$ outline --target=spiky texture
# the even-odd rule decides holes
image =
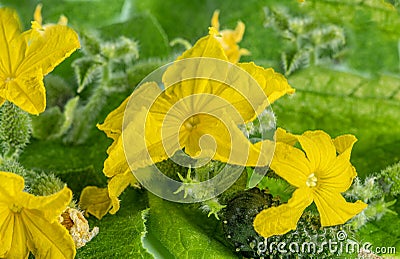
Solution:
[[[11,103],[7,101],[1,106],[0,111],[0,132],[1,152],[4,158],[11,157],[16,158],[24,148],[29,141],[31,134],[32,129],[31,122],[29,115],[18,107]]]
[[[307,67],[310,63],[317,64],[324,60],[331,60],[339,56],[346,43],[345,33],[343,29],[333,24],[323,24],[317,23],[310,17],[301,17],[290,14],[288,10],[284,8],[279,8],[271,9],[265,6],[264,11],[266,19],[264,26],[271,27],[277,31],[282,37],[288,40],[281,57],[282,63],[282,67],[286,76],[288,76],[300,69]]]
[[[229,202],[224,210],[222,221],[224,231],[227,239],[237,252],[241,254],[245,257],[256,258],[332,258],[337,256],[344,250],[339,248],[344,246],[347,241],[348,235],[353,236],[349,226],[343,226],[329,227],[321,228],[320,223],[319,216],[308,212],[304,213],[298,223],[296,230],[292,231],[280,236],[274,236],[266,239],[256,233],[253,227],[253,221],[255,216],[262,210],[272,206],[277,206],[281,203],[271,195],[254,188],[239,194]],[[285,248],[286,252],[282,253],[274,247],[273,241],[276,244],[284,242],[287,246]],[[338,242],[338,247],[337,251],[328,247],[323,245],[323,242],[330,242]],[[311,243],[315,244],[315,250],[308,252],[308,246]],[[293,245],[291,249],[288,245],[292,243],[297,244],[298,248]],[[302,244],[307,244],[307,249],[301,249]]]

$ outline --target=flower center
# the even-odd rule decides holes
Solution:
[[[18,204],[11,204],[13,205],[9,206],[9,208],[12,212],[16,213],[20,213],[21,212],[23,208],[22,207],[17,205]]]
[[[196,115],[189,117],[184,123],[184,127],[189,131],[190,131],[196,127],[200,122],[200,121],[197,115]]]
[[[317,184],[317,177],[313,174],[315,173],[313,173],[309,175],[307,179],[306,184],[309,187],[315,187]]]
[[[7,83],[15,79],[14,77],[8,77],[5,79],[5,83]]]

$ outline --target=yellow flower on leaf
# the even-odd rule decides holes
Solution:
[[[277,139],[275,153],[271,165],[272,169],[280,176],[297,188],[288,203],[277,207],[272,207],[259,212],[254,221],[254,228],[261,235],[265,237],[284,234],[295,229],[298,221],[306,207],[315,202],[320,215],[322,226],[331,226],[343,224],[366,208],[367,204],[360,201],[352,203],[346,201],[341,194],[349,188],[357,174],[355,169],[350,162],[350,157],[353,144],[358,140],[352,135],[342,135],[332,140],[329,135],[322,131],[308,131],[299,136],[287,133],[279,128],[276,135]],[[301,145],[303,151],[293,146],[295,138]]]
[[[229,61],[233,63],[237,63],[242,55],[250,55],[250,53],[247,49],[241,48],[237,44],[242,40],[245,29],[244,23],[239,21],[235,29],[235,30],[226,29],[217,33],[220,34],[216,36],[217,39],[221,44]],[[219,10],[216,10],[213,14],[211,21],[211,26],[215,28],[218,32],[220,27],[219,20]]]
[[[29,252],[32,252],[36,258],[74,258],[75,254],[75,247],[74,242],[67,229],[62,226],[59,222],[59,217],[69,204],[72,198],[72,192],[66,187],[60,191],[52,195],[39,197],[23,192],[24,186],[24,181],[22,177],[12,173],[0,172],[0,258],[28,258]]]
[[[42,29],[40,12],[35,15],[36,20],[32,24],[32,29],[22,32],[19,19],[15,11],[7,8],[0,8],[0,104],[8,100],[31,114],[38,114],[44,111],[46,106],[45,88],[43,82],[43,77],[50,72],[60,63],[74,52],[80,45],[76,32],[64,25],[46,25]]]
[[[264,142],[252,144],[239,129],[238,125],[254,120],[269,104],[286,94],[293,93],[294,89],[289,86],[286,79],[271,68],[267,69],[257,66],[253,63],[240,63],[236,65],[230,63],[220,43],[215,37],[216,29],[210,28],[210,35],[202,38],[190,49],[183,53],[174,64],[167,69],[162,78],[166,90],[161,90],[155,82],[148,82],[139,87],[115,110],[108,115],[103,124],[97,126],[115,141],[107,150],[108,156],[104,164],[104,173],[107,177],[111,178],[108,185],[109,196],[113,201],[113,213],[119,209],[119,202],[117,198],[128,185],[138,184],[131,171],[149,166],[167,159],[177,151],[182,149],[187,154],[193,157],[197,157],[203,153],[207,153],[210,146],[216,147],[213,151],[212,159],[233,164],[247,166],[265,166],[268,162],[268,152],[262,153]],[[193,68],[198,69],[200,66],[205,74],[209,73],[234,78],[239,89],[235,89],[229,85],[201,78],[174,83],[176,79]],[[193,62],[180,67],[178,61],[194,60]],[[248,76],[244,78],[231,72],[240,71]],[[124,116],[128,116],[130,123],[123,126]],[[134,104],[127,108],[129,99],[135,99]],[[254,89],[254,84],[258,85],[262,94]],[[128,152],[123,148],[126,140],[129,144],[124,146],[132,152]],[[216,65],[215,59],[221,61],[222,65]],[[127,161],[126,156],[131,157],[132,161]],[[123,138],[123,131],[128,133]],[[211,134],[212,138],[203,137]],[[205,60],[195,58],[211,58]],[[128,109],[130,115],[125,115]],[[143,127],[147,130],[144,134]],[[223,99],[225,103],[218,101]]]

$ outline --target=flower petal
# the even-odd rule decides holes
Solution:
[[[5,256],[5,258],[28,258],[29,252],[29,242],[28,238],[29,234],[27,233],[25,224],[22,219],[23,215],[16,213],[17,214],[12,213],[10,217],[11,219],[8,230],[7,235],[11,236],[12,243],[10,248],[8,252]]]
[[[333,141],[334,144],[337,152],[340,154],[346,153],[345,154],[347,155],[345,155],[350,161],[350,155],[353,145],[357,142],[357,138],[353,135],[347,134],[348,135],[343,135],[336,137]]]
[[[219,30],[219,15],[220,11],[219,10],[215,10],[212,17],[211,22],[211,26],[215,28],[217,30]]]
[[[339,192],[343,192],[347,190],[351,185],[354,179],[357,175],[356,169],[351,165],[350,160],[351,151],[354,144],[357,140],[353,135],[344,135],[337,138],[333,141],[339,154],[336,158],[332,166],[328,169],[320,174],[319,179],[322,188],[332,188]]]
[[[114,214],[118,211],[120,207],[120,203],[118,198],[121,194],[129,185],[133,186],[138,183],[131,171],[124,172],[126,173],[116,175],[112,178],[111,179],[108,184],[108,190],[109,196],[111,200],[112,205],[112,209],[110,210],[110,214]]]
[[[343,224],[366,208],[368,204],[366,204],[361,201],[357,201],[354,203],[347,202],[340,193],[327,189],[319,188],[314,191],[314,201],[320,214],[321,222],[321,226],[331,226]]]
[[[19,48],[14,45],[13,41],[20,36],[21,32],[21,26],[18,15],[14,10],[7,8],[0,8],[0,40],[1,44],[0,53],[0,79],[4,75],[11,76],[13,69],[13,64],[18,56],[19,58],[18,52]]]
[[[45,219],[51,222],[58,220],[58,218],[70,203],[72,199],[72,191],[65,186],[63,189],[58,192],[48,196],[35,196],[31,194],[25,193],[20,193],[20,201],[24,208],[31,210],[37,210],[42,212]]]
[[[44,31],[39,31],[33,28],[25,33],[25,39],[27,43],[29,42],[23,61],[20,64],[15,72],[17,76],[32,69],[37,69],[41,68],[43,75],[45,75],[52,71],[56,66],[73,53],[76,49],[80,48],[80,45],[77,33],[69,27],[61,25],[50,25],[46,27]]]
[[[310,163],[305,156],[304,152],[290,145],[280,142],[276,143],[274,155],[270,166],[273,171],[294,186],[297,187],[305,186],[308,177],[312,172]]]
[[[134,119],[133,117],[136,112],[141,110],[142,107],[149,108],[152,104],[155,99],[161,92],[161,90],[156,83],[153,82],[149,83],[145,83],[140,86],[134,90],[132,94],[121,103],[116,109],[109,113],[105,120],[103,124],[98,124],[97,127],[101,130],[105,132],[107,136],[115,140],[121,135],[124,121],[124,116],[127,115],[126,119],[126,125],[129,121]],[[131,99],[132,103],[128,105]],[[129,111],[125,110],[129,109]]]
[[[254,220],[253,225],[257,233],[258,233],[264,237],[267,238],[274,235],[281,235],[286,233],[292,230],[296,229],[298,220],[299,220],[305,208],[309,206],[312,202],[309,188],[299,188],[294,192],[292,197],[287,204],[284,204],[277,207],[271,207],[262,211],[256,216]]]
[[[20,76],[8,82],[6,88],[4,95],[0,89],[0,94],[3,98],[7,99],[15,104],[25,111],[32,114],[36,115],[44,111],[46,106],[45,88],[43,82],[43,76],[41,70],[32,70],[28,73],[21,74]]]
[[[106,133],[107,137],[111,138],[115,141],[117,140],[122,133],[123,121],[124,113],[126,109],[128,102],[130,99],[130,97],[128,97],[114,110],[108,114],[103,124],[98,124],[96,125],[98,129]]]
[[[108,156],[104,163],[103,173],[108,177],[113,177],[114,175],[121,174],[129,170],[129,166],[126,159],[122,141],[122,135],[107,149]]]
[[[74,241],[66,228],[64,227],[57,221],[49,223],[40,211],[36,210],[30,210],[26,209],[21,212],[19,224],[24,225],[26,230],[25,235],[29,239],[27,244],[30,251],[34,254],[35,258],[41,259],[50,258],[63,258],[67,259],[74,258],[76,253]]]
[[[111,200],[108,194],[108,188],[101,188],[94,186],[86,186],[82,191],[79,202],[79,207],[85,211],[85,216],[88,216],[88,214],[92,214],[99,220],[108,213],[112,206]]]
[[[237,65],[243,69],[251,75],[257,82],[261,87],[268,98],[269,104],[271,104],[281,97],[286,94],[291,94],[296,91],[288,84],[288,82],[284,76],[276,72],[271,68],[266,69],[256,65],[252,62],[249,63],[238,63]]]
[[[19,193],[23,191],[24,187],[24,179],[20,176],[16,174],[7,172],[1,172],[0,170],[0,200],[6,200],[12,198],[16,198]]]
[[[275,133],[275,141],[278,142],[286,143],[287,144],[293,146],[298,142],[297,136],[288,132],[285,130],[279,127],[278,127]]]
[[[297,137],[309,160],[311,164],[311,167],[318,178],[320,172],[323,172],[332,165],[336,157],[336,151],[332,141],[329,135],[322,131],[318,130],[316,131],[308,131]]]
[[[176,60],[186,59],[184,58],[205,57],[214,58],[222,60],[229,61],[228,60],[221,45],[217,39],[215,38],[214,31],[210,30],[210,35],[204,37],[198,40],[193,47],[186,51],[180,56]]]
[[[212,159],[231,164],[246,166],[267,166],[271,160],[273,153],[273,142],[267,141],[254,145],[246,138],[241,130],[231,121],[227,120],[223,121],[212,116],[206,115],[198,115],[199,119],[199,123],[196,129],[191,132],[188,141],[184,144],[186,153],[193,157],[199,156],[202,152],[207,155],[213,154]],[[228,116],[224,116],[221,118],[225,118]]]
[[[9,233],[13,233],[14,225],[14,218],[9,208],[6,204],[2,203],[0,206],[0,245],[1,243],[0,250],[0,258],[6,258],[9,251],[10,251],[12,244],[13,239],[13,235]]]

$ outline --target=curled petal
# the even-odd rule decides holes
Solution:
[[[349,135],[344,135],[336,137],[333,141],[334,144],[337,152],[341,155],[341,154],[345,154],[345,158],[347,158],[347,160],[350,160],[350,156],[353,145],[357,142],[357,138],[353,135],[347,134]]]
[[[107,116],[103,124],[97,124],[97,128],[102,131],[106,133],[107,137],[111,138],[115,141],[117,140],[122,133],[122,129],[124,113],[130,97],[128,97],[114,110],[110,113]]]
[[[284,204],[277,207],[271,207],[260,212],[256,217],[253,223],[256,232],[266,238],[275,235],[282,235],[292,230],[296,229],[298,220],[299,220],[305,208],[309,206],[312,202],[310,191],[306,188],[299,188],[294,192],[292,197],[287,204]]]
[[[120,206],[120,202],[118,198],[121,194],[129,185],[133,186],[137,184],[137,181],[133,175],[134,174],[130,171],[124,172],[126,173],[116,175],[112,178],[111,179],[108,184],[108,190],[109,196],[111,200],[112,205],[112,209],[110,211],[111,214],[114,214],[119,210]]]
[[[26,209],[33,210],[39,210],[43,213],[42,217],[45,217],[47,221],[53,222],[58,220],[58,216],[62,214],[65,209],[70,203],[72,199],[72,191],[65,186],[63,189],[58,192],[51,195],[45,196],[35,196],[31,194],[25,193],[21,193],[20,196],[21,202]]]
[[[314,192],[314,202],[315,202],[320,215],[321,221],[321,226],[329,226],[340,225],[346,223],[350,219],[359,213],[367,207],[367,205],[361,201],[357,201],[354,203],[347,202],[340,193],[333,191],[329,189],[323,189],[321,188]]]
[[[88,214],[94,215],[97,219],[101,219],[111,209],[112,205],[111,200],[108,194],[108,188],[100,188],[93,186],[86,186],[82,191],[80,196],[79,207],[85,211],[85,216],[88,216]]]
[[[288,132],[285,130],[279,127],[278,127],[275,132],[275,141],[278,142],[286,143],[287,144],[293,146],[298,142],[297,136]]]

